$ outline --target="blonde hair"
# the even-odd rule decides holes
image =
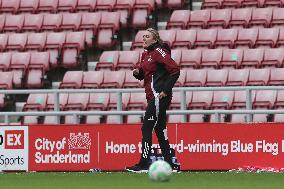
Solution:
[[[148,28],[146,31],[150,32],[153,36],[153,37],[157,42],[161,44],[163,41],[162,41],[158,32],[158,31],[152,28]]]

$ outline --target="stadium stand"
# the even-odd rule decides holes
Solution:
[[[284,85],[283,70],[284,54],[283,50],[284,32],[283,28],[284,10],[282,1],[214,0],[203,0],[201,10],[189,10],[184,7],[187,2],[182,0],[173,0],[163,1],[145,0],[141,1],[129,0],[104,1],[98,0],[2,0],[0,10],[0,89],[42,89],[57,86],[62,89],[70,88],[74,90],[88,88],[97,89],[120,88],[142,88],[144,83],[134,79],[130,70],[139,63],[142,49],[142,37],[144,30],[149,26],[158,27],[162,39],[169,44],[172,50],[172,57],[180,66],[182,70],[176,87],[238,86],[267,86]],[[199,109],[246,109],[246,93],[242,91],[197,91],[186,91],[187,108],[192,110]],[[60,110],[64,111],[77,110],[99,110],[106,111],[117,110],[117,93],[106,92],[82,94],[82,98],[76,98],[76,93],[60,94]],[[252,92],[252,109],[283,109],[281,101],[283,91],[269,90],[257,90]],[[23,111],[54,111],[54,94],[35,94],[30,94],[26,99]],[[144,93],[123,93],[123,110],[145,110],[146,103]],[[87,115],[79,118],[80,123],[119,123],[120,116],[109,115],[105,116],[93,115]],[[56,123],[56,116],[23,116],[22,123]],[[207,114],[186,115],[186,122],[214,122],[215,117]],[[283,121],[280,114],[273,115],[267,114],[256,114],[252,116],[254,122]],[[221,122],[244,122],[248,120],[247,115],[234,114],[221,116]],[[175,91],[170,109],[174,110],[182,108],[180,93]],[[140,123],[142,119],[141,115],[128,115],[123,117],[124,123]],[[77,123],[73,116],[61,116],[61,123],[70,124]],[[182,122],[184,115],[168,115],[168,122]],[[7,107],[7,95],[0,94],[0,109]],[[120,43],[132,41],[130,49],[124,47]],[[87,57],[90,65],[95,62],[95,67],[86,68]],[[155,24],[155,19],[165,21],[162,25]],[[168,16],[163,17],[166,11]]]

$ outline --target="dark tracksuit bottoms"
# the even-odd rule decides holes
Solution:
[[[171,164],[172,160],[171,161],[172,158],[170,152],[170,148],[167,131],[166,124],[166,111],[169,106],[171,101],[171,97],[167,96],[161,99],[157,99],[157,98],[150,101],[149,102],[147,107],[146,110],[142,127],[142,151],[141,158],[140,162],[144,162],[145,163],[149,162],[149,156],[151,152],[152,140],[152,135],[153,129],[154,129],[159,142],[160,147],[162,151],[162,154],[165,160],[166,161]],[[158,107],[157,108],[156,104],[159,103]]]

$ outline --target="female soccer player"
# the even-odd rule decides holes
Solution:
[[[172,89],[180,74],[180,68],[172,58],[170,54],[171,52],[169,47],[167,44],[163,43],[157,31],[151,28],[148,28],[143,36],[143,45],[144,51],[141,58],[141,64],[136,67],[133,71],[133,76],[139,80],[144,80],[144,86],[148,105],[145,114],[142,127],[142,154],[139,163],[133,166],[125,168],[126,170],[134,172],[144,172],[148,170],[150,163],[149,156],[151,151],[152,141],[152,131],[155,130],[164,159],[166,161],[174,168],[171,155],[166,125],[166,110],[170,104],[172,96]]]

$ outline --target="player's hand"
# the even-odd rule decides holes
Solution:
[[[136,75],[140,74],[139,73],[139,68],[138,70],[137,68],[133,70],[133,74]]]
[[[167,96],[167,94],[162,91],[159,95],[159,99],[161,99]]]

